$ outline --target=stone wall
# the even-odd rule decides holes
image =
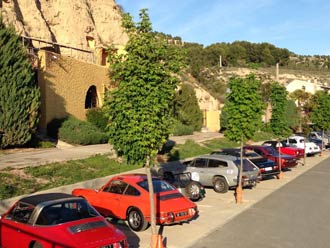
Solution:
[[[104,94],[106,86],[109,85],[110,81],[108,74],[108,67],[82,62],[70,57],[42,50],[38,53],[39,59],[38,82],[42,92],[42,96],[40,128],[45,129],[48,123],[55,118],[61,118],[72,115],[79,119],[84,120],[86,119],[86,114],[85,103],[87,92],[91,86],[95,86],[97,94],[97,105],[102,106],[103,104]]]

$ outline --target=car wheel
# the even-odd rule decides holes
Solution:
[[[197,201],[201,198],[201,187],[199,183],[194,181],[192,181],[185,187],[186,193],[186,194],[190,200]]]
[[[213,184],[214,186],[214,188],[215,192],[220,193],[225,193],[227,192],[229,187],[228,186],[227,182],[226,182],[225,178],[221,177],[216,177]]]
[[[147,228],[149,223],[145,220],[144,216],[140,210],[135,208],[133,208],[129,210],[128,215],[128,223],[130,228],[135,231],[140,232],[138,231],[143,231]]]
[[[35,242],[29,247],[34,248],[43,248],[42,244],[39,243],[39,242]]]

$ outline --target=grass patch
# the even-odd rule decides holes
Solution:
[[[119,163],[117,160],[111,159],[106,155],[98,155],[85,159],[68,161],[63,163],[55,163],[34,167],[28,167],[20,169],[11,168],[7,168],[0,171],[2,182],[0,186],[0,198],[5,199],[20,195],[33,193],[39,191],[76,183],[83,181],[111,175],[128,171],[143,167],[140,165],[128,165],[123,163]]]
[[[86,159],[75,160],[59,163],[55,163],[34,167],[28,167],[20,169],[8,167],[0,171],[1,180],[0,189],[0,198],[5,199],[20,195],[33,193],[39,191],[62,186],[72,184],[79,182],[107,176],[128,171],[142,167],[142,165],[128,165],[125,163],[121,163],[107,155],[96,155]],[[240,145],[225,138],[221,138],[203,142],[200,144],[188,139],[183,145],[176,145],[169,151],[165,155],[169,161],[180,160],[204,154],[209,154],[211,151],[223,148],[237,147]],[[253,140],[257,141],[270,139],[269,133],[259,133]]]

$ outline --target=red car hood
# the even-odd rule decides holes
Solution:
[[[56,237],[63,245],[63,243],[72,245],[73,247],[86,248],[94,248],[112,244],[121,241],[127,238],[120,230],[116,228],[101,217],[95,217],[97,218],[84,219],[77,221],[70,222],[62,224],[52,227],[51,234],[52,237]]]

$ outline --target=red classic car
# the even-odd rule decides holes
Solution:
[[[99,248],[101,247],[128,248],[128,244],[126,236],[118,229],[117,229],[103,217],[84,199],[61,193],[51,193],[47,194],[42,194],[25,197],[16,202],[6,213],[1,216],[0,223],[0,247],[13,248],[21,247],[26,248],[51,248],[55,247],[62,248]]]
[[[285,154],[293,156],[298,159],[304,157],[304,149],[296,147],[291,146],[285,143],[286,142],[270,141],[266,141],[261,145],[266,146],[271,146],[273,147],[282,154]]]
[[[85,197],[103,216],[109,216],[128,221],[130,228],[135,231],[143,231],[148,227],[150,220],[150,206],[147,176],[144,174],[126,174],[113,177],[99,190],[89,189],[74,189],[72,194],[76,196]],[[157,224],[167,224],[187,222],[196,216],[198,212],[196,204],[185,197],[173,186],[160,178],[153,177],[154,198],[156,210],[156,220]]]
[[[271,146],[251,145],[248,145],[244,146],[244,149],[250,149],[254,151],[260,155],[276,162],[279,167],[280,162],[281,160],[281,168],[285,170],[292,167],[296,167],[298,163],[296,158],[290,155],[283,154],[279,154],[279,153],[276,149]]]

